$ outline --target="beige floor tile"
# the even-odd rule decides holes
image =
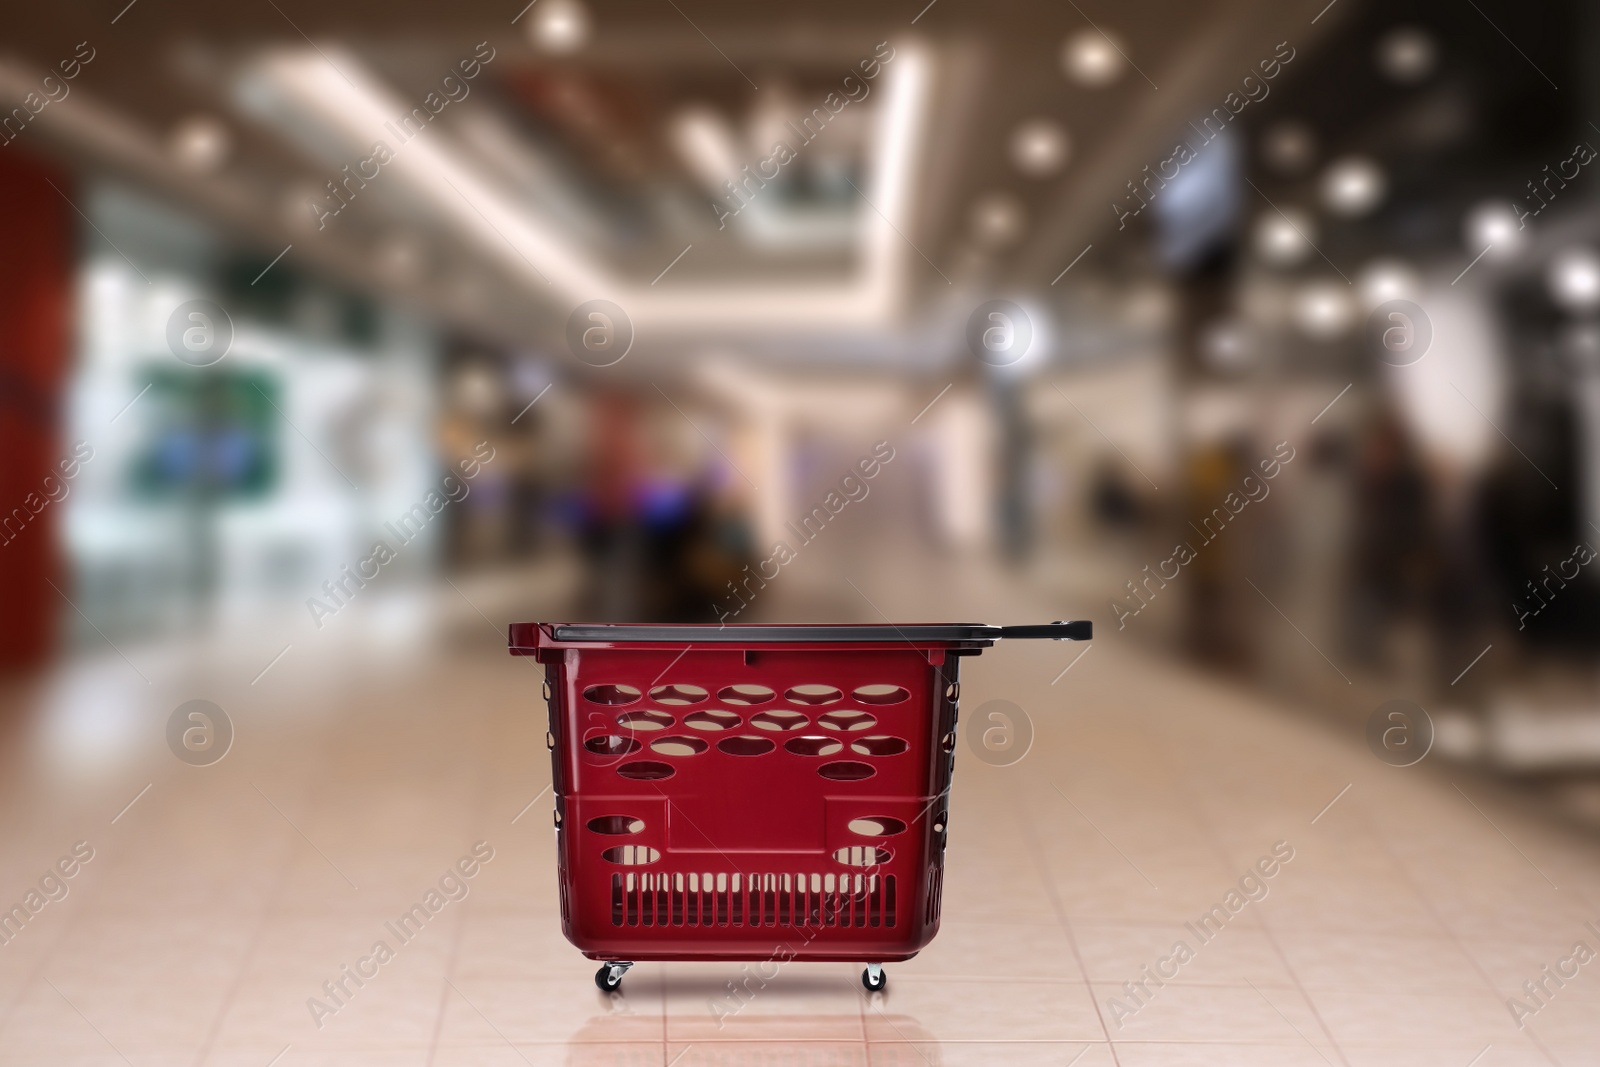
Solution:
[[[1323,1049],[1331,1045],[1299,991],[1278,988],[1171,984],[1155,990],[1140,1003],[1121,986],[1101,985],[1093,986],[1113,1041],[1164,1041],[1195,1043],[1273,1043],[1287,1046],[1308,1041]]]
[[[1092,982],[1113,984],[1142,979],[1146,966],[1160,978],[1159,961],[1170,960],[1164,967],[1170,972],[1176,967],[1176,976],[1166,981],[1183,984],[1240,985],[1251,981],[1260,986],[1292,986],[1294,982],[1265,932],[1243,920],[1233,922],[1204,942],[1183,924],[1148,925],[1076,923],[1073,930]],[[1180,941],[1193,953],[1189,962],[1180,964],[1175,949]]]
[[[868,1046],[869,1064],[873,1067],[984,1067],[994,1064],[1005,1064],[1020,1067],[1112,1067],[1114,1062],[1110,1048],[1106,1043],[1009,1041],[1005,1042],[873,1042]]]
[[[1486,984],[1469,956],[1448,937],[1346,932],[1334,937],[1320,931],[1301,929],[1289,923],[1274,924],[1273,931],[1294,973],[1308,988],[1353,988],[1408,993],[1484,992]]]
[[[1019,978],[1024,975],[1081,982],[1083,978],[1065,931],[1058,925],[945,921],[933,942],[910,961],[888,967],[891,975],[955,977],[977,976]]]
[[[751,969],[749,978],[739,964],[664,964],[668,1039],[675,1042],[735,1041],[749,1039],[809,1039],[842,1042],[860,1042],[864,1035],[861,1013],[863,995],[858,968],[847,964],[789,963],[772,980],[762,983],[763,970]]]
[[[1225,1064],[1229,1067],[1328,1067],[1339,1062],[1336,1054],[1325,1046],[1314,1048],[1303,1041],[1292,1045],[1280,1044],[1190,1043],[1175,1042],[1117,1042],[1115,1051],[1121,1067],[1214,1067]]]
[[[1106,1035],[1095,1014],[1087,986],[1079,982],[956,979],[948,980],[895,976],[880,1001],[876,995],[867,1001],[866,1030],[870,1041],[904,1041],[912,1036],[897,1029],[896,1020],[902,1016],[915,1021],[941,1042],[1068,1041],[1102,1041]]]

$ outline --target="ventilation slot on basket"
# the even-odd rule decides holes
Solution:
[[[880,846],[857,846],[845,846],[835,851],[834,856],[835,860],[845,865],[859,867],[870,867],[886,863],[893,857],[890,850]]]
[[[776,694],[773,690],[764,686],[752,684],[736,684],[723,688],[718,695],[720,700],[726,703],[745,706],[759,705],[772,700]]]
[[[776,732],[797,730],[805,727],[808,723],[806,717],[798,712],[786,709],[775,709],[758,713],[751,718],[750,724],[759,729]]]
[[[684,718],[684,725],[693,729],[710,732],[721,731],[737,727],[741,720],[737,714],[719,709],[708,709],[690,714]]]
[[[607,705],[623,705],[630,704],[638,700],[642,694],[637,688],[623,684],[601,684],[588,686],[583,693],[584,699],[592,703]]]
[[[873,705],[885,705],[899,703],[909,698],[909,691],[899,686],[881,683],[862,686],[854,690],[852,696],[858,702]]]
[[[841,752],[843,748],[842,742],[834,738],[818,736],[801,736],[789,740],[785,745],[786,751],[803,756],[830,756]]]
[[[866,764],[852,761],[839,761],[825,764],[819,768],[818,773],[825,778],[837,781],[859,781],[870,777],[876,773],[874,768]]]
[[[617,723],[634,731],[653,731],[665,729],[673,724],[672,716],[660,711],[646,710],[638,710],[617,715]]]
[[[633,738],[617,735],[598,735],[585,740],[584,746],[589,752],[601,755],[623,755],[636,751],[641,747],[639,742]]]
[[[842,699],[843,693],[835,687],[821,684],[805,684],[792,687],[785,692],[784,696],[788,702],[805,706],[820,706],[834,703]]]
[[[603,860],[625,866],[646,865],[658,861],[661,853],[653,847],[639,845],[620,845],[602,851]]]
[[[817,719],[817,725],[832,730],[853,732],[867,729],[876,724],[876,718],[862,711],[847,709],[825,713]]]
[[[896,923],[896,876],[873,873],[846,874],[790,873],[753,874],[644,872],[615,872],[612,877],[611,913],[613,926],[828,927],[894,927]]]
[[[776,746],[775,742],[767,738],[741,735],[727,738],[718,743],[719,750],[730,755],[741,756],[757,756],[773,751]]]
[[[612,815],[593,818],[586,825],[591,832],[606,835],[629,835],[641,832],[645,827],[643,820],[628,815]]]
[[[616,772],[621,776],[632,780],[649,781],[655,781],[671,777],[675,772],[674,768],[667,764],[654,761],[635,761],[621,765]]]
[[[698,686],[678,683],[655,686],[650,691],[650,697],[656,702],[669,705],[685,705],[697,703],[706,699],[709,691]]]
[[[851,749],[855,754],[871,756],[885,756],[898,754],[906,751],[909,745],[904,739],[892,736],[870,736],[851,741]]]
[[[699,738],[684,736],[668,736],[652,742],[650,746],[651,750],[659,754],[669,756],[691,756],[706,751],[709,746],[707,742]]]

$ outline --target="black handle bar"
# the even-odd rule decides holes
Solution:
[[[1059,621],[1049,624],[1002,626],[998,628],[998,636],[1003,639],[1027,638],[1084,641],[1091,640],[1093,625],[1091,621],[1084,620],[1067,622]]]

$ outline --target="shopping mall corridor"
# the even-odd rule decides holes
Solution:
[[[504,654],[503,623],[559,610],[545,593],[467,581],[440,585],[417,632],[370,615],[320,643],[300,643],[258,675],[280,643],[183,649],[131,646],[6,691],[15,736],[1,781],[7,908],[82,847],[42,907],[0,947],[0,1063],[238,1065],[766,1064],[1419,1065],[1599,1064],[1600,967],[1574,945],[1600,946],[1600,843],[1524,811],[1490,784],[1430,760],[1403,770],[1379,762],[1359,735],[1306,710],[1276,704],[1101,632],[1092,646],[1013,641],[966,662],[961,709],[971,718],[990,700],[1012,701],[1033,724],[1032,748],[1008,767],[980,761],[964,733],[957,760],[941,934],[914,961],[890,967],[887,993],[865,995],[853,965],[792,963],[732,1001],[737,964],[639,964],[610,997],[560,932],[539,667]],[[776,611],[808,581],[861,621],[958,617],[1019,623],[1093,611],[1053,602],[998,572],[908,581],[911,563],[891,553],[855,570],[807,573],[772,589]],[[173,706],[201,696],[226,708],[236,731],[228,756],[208,767],[172,759],[161,732]],[[440,886],[444,904],[402,943],[385,926]],[[379,939],[398,945],[389,959],[361,965]],[[1519,1028],[1508,997],[1526,1005]]]

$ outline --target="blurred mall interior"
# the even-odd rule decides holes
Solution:
[[[991,1030],[951,1032],[913,970],[885,1033],[847,996],[805,985],[742,1041],[835,1036],[876,1063],[1600,1063],[1595,991],[1586,973],[1541,1032],[1505,1000],[1583,935],[1533,933],[1540,914],[1600,916],[1600,10],[1575,0],[1155,0],[734,4],[721,0],[203,5],[190,0],[97,0],[9,11],[0,30],[0,901],[84,837],[111,855],[106,881],[0,950],[0,1062],[658,1062],[717,1041],[673,1030],[721,979],[638,975],[638,1024],[615,1025],[556,929],[544,805],[505,823],[549,782],[528,665],[504,655],[510,621],[758,622],[1093,619],[1098,651],[1003,647],[987,654],[965,703],[1012,699],[1032,717],[1039,749],[1009,777],[970,758],[968,842],[1006,871],[1035,848],[1005,813],[1050,808],[1028,896],[1062,923],[1014,930],[1019,947],[1065,934],[1085,1029],[1039,1035],[995,1006]],[[1257,994],[1188,1004],[1162,1030],[1124,1038],[1077,914],[1156,927],[1157,905],[1085,905],[1071,858],[1080,849],[1141,893],[1169,876],[1215,896],[1204,863],[1160,852],[1176,814],[1194,807],[1230,871],[1272,842],[1213,824],[1296,808],[1293,835],[1347,781],[1346,862],[1314,858],[1333,878],[1365,869],[1361,835],[1411,820],[1383,845],[1437,860],[1406,929],[1467,914],[1440,903],[1441,881],[1491,882],[1472,921],[1497,932],[1481,952],[1456,934],[1413,986],[1457,970],[1484,975],[1473,1009],[1507,1031],[1390,1045],[1323,1000],[1294,939],[1316,926],[1313,889],[1287,890]],[[495,992],[499,964],[453,973],[444,942],[383,993],[392,1013],[318,1047],[305,997],[350,954],[312,958],[301,979],[261,974],[275,931],[312,954],[366,914],[354,885],[392,881],[403,897],[481,836],[507,857],[474,905],[525,920],[502,969],[532,968],[554,983]],[[231,717],[232,759],[201,773],[166,750],[168,716],[187,699],[211,700]],[[947,902],[947,953],[926,966],[977,1000],[1011,970]],[[1369,721],[1389,701],[1426,711],[1426,760],[1402,769],[1372,741]],[[1158,737],[1182,772],[1156,789],[1130,768]],[[1204,988],[1252,988],[1248,959]],[[518,1012],[576,1020],[518,1033]],[[1343,962],[1371,978],[1385,951]]]

